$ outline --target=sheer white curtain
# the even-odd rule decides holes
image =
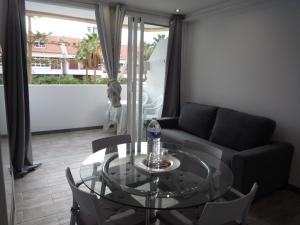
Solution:
[[[119,107],[121,106],[120,102],[121,86],[117,79],[118,77],[119,63],[120,57],[121,41],[122,27],[126,9],[125,6],[119,4],[99,3],[96,8],[95,12],[97,24],[101,47],[105,65],[109,79],[108,89],[107,91],[108,97],[111,103],[112,107]]]

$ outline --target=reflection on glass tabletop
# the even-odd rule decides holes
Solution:
[[[87,188],[101,197],[105,198],[118,203],[135,207],[140,207],[156,209],[195,207],[216,199],[226,193],[233,183],[233,176],[231,170],[221,161],[213,156],[199,150],[199,154],[196,156],[180,145],[169,143],[160,143],[164,153],[161,160],[165,160],[167,167],[162,170],[152,170],[147,168],[147,142],[135,143],[122,144],[106,148],[98,151],[84,160],[80,169],[80,176]],[[128,202],[128,198],[124,197],[129,194],[137,201]]]

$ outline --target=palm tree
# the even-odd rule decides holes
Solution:
[[[99,37],[98,37],[97,33],[89,33],[91,34],[87,34],[87,36],[81,40],[77,47],[78,49],[75,57],[78,61],[82,62],[83,66],[86,70],[86,80],[88,76],[88,69],[93,69],[94,73],[93,82],[96,83],[96,71],[101,63],[102,59],[101,52]]]
[[[87,82],[88,78],[88,48],[88,44],[86,39],[82,39],[78,45],[76,46],[77,48],[76,56],[75,57],[78,61],[82,63],[84,69],[85,68],[86,70],[86,74],[85,78]]]

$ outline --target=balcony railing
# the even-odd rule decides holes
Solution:
[[[105,120],[105,115],[108,105],[108,100],[106,91],[107,89],[107,85],[84,85],[29,85],[30,110],[31,120],[31,131],[33,132],[55,130],[99,126],[104,124]],[[0,101],[0,129],[1,133],[6,133],[6,125],[3,120],[5,115],[5,103]],[[127,87],[126,85],[122,85],[122,99],[126,99]],[[4,99],[4,94],[3,85],[0,85],[0,99]]]

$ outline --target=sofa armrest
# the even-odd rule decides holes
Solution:
[[[267,145],[242,151],[235,154],[232,159],[231,163],[231,167],[234,175],[234,187],[240,191],[245,194],[249,192],[254,182],[257,182],[260,188],[257,193],[257,197],[271,192],[288,184],[289,175],[291,162],[293,154],[294,147],[287,143],[273,143],[268,145]]]
[[[159,123],[162,129],[177,129],[178,127],[178,117],[163,117],[165,118],[160,118],[157,120]]]

